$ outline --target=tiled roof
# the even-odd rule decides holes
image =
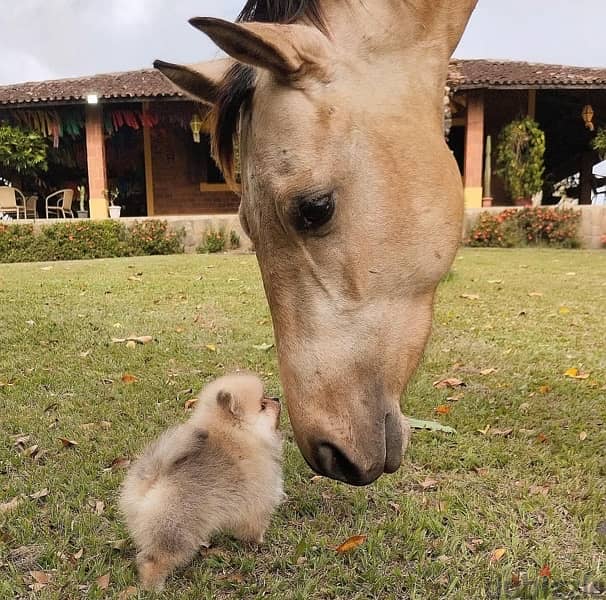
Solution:
[[[449,84],[456,89],[485,88],[533,88],[589,88],[594,87],[606,89],[606,68],[592,68],[511,61],[479,60],[455,60],[451,62],[449,73]]]
[[[31,82],[5,86],[0,86],[0,105],[16,105],[84,101],[88,94],[94,93],[103,99],[136,99],[170,97],[180,97],[181,95],[176,89],[159,71],[152,69],[143,70],[37,82]]]
[[[87,94],[95,93],[102,99],[112,99],[179,98],[183,95],[162,75],[156,69],[143,70],[65,79],[0,86],[0,105],[26,105],[85,101]],[[591,68],[510,61],[478,60],[455,60],[451,62],[449,73],[449,84],[456,89],[465,89],[494,87],[498,88],[535,87],[570,88],[595,87],[606,89],[606,68]]]

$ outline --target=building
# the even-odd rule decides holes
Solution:
[[[238,196],[226,184],[211,157],[205,107],[186,98],[156,70],[137,71],[0,87],[0,120],[28,126],[43,132],[53,140],[49,171],[40,184],[43,193],[84,184],[89,189],[91,217],[107,217],[107,190],[118,189],[125,216],[183,215],[237,212]],[[452,115],[449,142],[463,174],[466,207],[480,207],[486,194],[483,188],[486,137],[490,135],[495,142],[502,127],[519,116],[530,115],[539,122],[547,137],[545,202],[550,202],[554,184],[565,179],[571,182],[569,186],[583,204],[591,204],[592,191],[605,182],[591,172],[600,159],[591,148],[592,126],[606,126],[606,70],[505,61],[473,60],[453,60],[449,70],[450,108]],[[498,205],[512,204],[493,168],[491,183],[492,203]]]

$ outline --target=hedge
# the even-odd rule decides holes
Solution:
[[[60,222],[35,230],[32,224],[0,223],[0,263],[30,262],[121,257],[148,255],[161,255],[182,253],[184,249],[183,245],[184,231],[170,232],[165,221],[149,220],[135,223],[130,229],[117,220],[81,222]]]

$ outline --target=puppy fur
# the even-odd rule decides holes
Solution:
[[[138,549],[137,564],[140,578],[144,589],[162,590],[166,576],[173,570],[189,562],[203,545],[217,532],[229,532],[242,541],[261,543],[272,513],[283,497],[281,465],[281,437],[277,429],[281,407],[276,400],[264,398],[263,385],[258,377],[247,373],[237,373],[216,380],[203,389],[190,420],[168,430],[149,446],[131,468],[123,484],[120,497],[120,507]]]

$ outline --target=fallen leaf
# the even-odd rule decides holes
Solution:
[[[528,411],[530,407],[530,404],[527,402],[525,402],[521,404],[520,405],[518,409],[518,410],[523,413]]]
[[[581,431],[579,435],[579,439],[580,441],[584,441],[587,439],[588,435],[586,431]]]
[[[446,405],[439,405],[434,409],[436,413],[441,415],[445,415],[449,414],[451,409],[450,406]]]
[[[548,442],[548,438],[545,434],[541,433],[540,432],[537,436],[537,441],[541,443],[546,443]]]
[[[110,580],[110,575],[111,574],[107,573],[106,574],[96,579],[96,583],[98,587],[102,590],[106,590],[109,586]]]
[[[470,552],[475,553],[478,549],[478,548],[482,546],[484,542],[483,540],[478,538],[474,538],[464,543]]]
[[[336,548],[336,553],[343,554],[354,550],[364,543],[367,539],[367,535],[356,535],[349,538],[341,544]]]
[[[29,435],[19,435],[15,440],[13,444],[13,445],[21,450],[24,449],[25,445],[31,440],[31,436]]]
[[[40,450],[39,446],[37,444],[28,448],[23,451],[23,455],[27,457],[34,458],[36,457]]]
[[[489,433],[493,436],[498,436],[505,437],[509,436],[513,432],[513,428],[499,429],[492,428]]]
[[[263,344],[253,345],[254,349],[267,352],[268,351],[274,347],[274,343],[261,343]]]
[[[480,476],[482,477],[488,475],[489,471],[489,468],[485,467],[475,467],[473,470]]]
[[[399,504],[395,502],[389,500],[388,505],[395,513],[399,515],[401,511],[401,508]]]
[[[491,553],[490,558],[490,563],[495,563],[499,561],[503,558],[507,551],[505,548],[497,548]]]
[[[407,417],[408,422],[411,428],[416,429],[426,430],[433,431],[440,431],[445,433],[454,434],[458,432],[453,428],[434,421],[429,421],[416,419]]]
[[[24,571],[34,569],[37,565],[38,560],[45,550],[44,546],[33,544],[35,545],[20,546],[16,548],[9,550],[8,555],[8,560],[15,566]]]
[[[547,496],[549,492],[549,487],[547,486],[531,485],[529,488],[529,493],[532,495],[540,495]]]
[[[198,398],[192,398],[188,400],[187,400],[184,405],[184,408],[187,412],[187,410],[191,410],[196,404],[198,402]]]
[[[126,457],[122,456],[116,458],[110,463],[109,467],[104,470],[109,471],[115,471],[121,469],[126,468],[130,465],[131,461]]]
[[[112,425],[111,421],[103,420],[99,422],[99,424],[102,429],[109,430],[112,426]]]
[[[21,496],[18,496],[5,503],[0,504],[0,514],[3,514],[13,510],[19,506],[22,503],[23,499]]]
[[[310,480],[311,483],[315,483],[320,481],[324,479],[324,477],[320,475],[314,475]]]
[[[119,593],[118,598],[118,600],[125,600],[132,597],[138,594],[138,590],[137,588],[133,586],[129,586],[129,587]]]
[[[64,448],[68,448],[73,447],[78,445],[78,442],[62,437],[59,440]]]
[[[568,272],[567,271],[566,276],[576,276],[576,272]]]
[[[567,369],[564,373],[564,375],[570,378],[581,380],[585,380],[589,378],[590,373],[582,372],[578,368],[575,367]]]
[[[529,295],[527,296],[532,297],[542,297],[543,295],[543,293],[539,292],[531,292],[527,294]]]
[[[517,573],[512,572],[511,577],[511,584],[513,587],[517,587],[520,585],[521,579],[519,574]]]
[[[488,280],[488,283],[491,284],[499,284],[503,283],[503,280],[501,279],[495,279],[491,280]]]
[[[438,389],[451,388],[462,387],[466,387],[466,384],[461,380],[457,378],[445,378],[445,379],[434,381],[432,386]]]
[[[489,424],[483,429],[476,430],[483,435],[486,435],[489,431],[491,429],[491,425]]]
[[[94,510],[95,514],[100,515],[104,512],[105,505],[103,501],[96,501],[95,504]]]
[[[469,300],[478,300],[480,299],[480,295],[476,294],[461,294],[461,298]]]
[[[45,497],[49,495],[50,492],[48,488],[45,488],[37,492],[29,495],[29,498],[34,499],[40,499]]]
[[[211,352],[216,352],[217,349],[215,345],[213,344],[208,344],[204,347]]]
[[[494,368],[487,368],[480,371],[480,374],[484,376],[492,374],[498,371],[498,369]]]
[[[122,375],[121,380],[124,384],[129,384],[133,383],[137,381],[137,377],[131,374],[127,373],[126,373]]]
[[[541,569],[539,572],[539,577],[551,578],[551,570],[549,566],[550,565],[545,564]]]
[[[81,548],[79,551],[72,555],[72,559],[76,561],[80,559],[83,555],[84,551],[84,548]]]
[[[585,594],[590,595],[598,595],[602,592],[601,591],[593,582],[588,582],[590,583],[580,586],[579,585],[579,590]]]
[[[130,276],[126,279],[129,281],[133,281],[140,282],[142,281],[142,278],[135,276]]]
[[[464,393],[460,392],[462,393],[460,393],[450,396],[447,397],[446,400],[452,402],[456,402],[464,398]]]
[[[48,585],[52,579],[52,575],[48,573],[41,571],[29,571],[29,576],[37,583],[44,586]]]
[[[550,386],[548,385],[541,385],[539,388],[539,393],[544,394],[546,394],[550,392],[551,390]]]
[[[129,340],[128,342],[127,340],[126,346],[127,348],[132,349],[136,348],[137,344],[133,340]]]
[[[438,483],[438,481],[434,479],[428,478],[426,478],[426,479],[418,485],[424,490],[433,489],[437,487]]]
[[[559,314],[564,315],[568,314],[571,312],[570,308],[566,307],[567,306],[563,306],[558,309]]]

